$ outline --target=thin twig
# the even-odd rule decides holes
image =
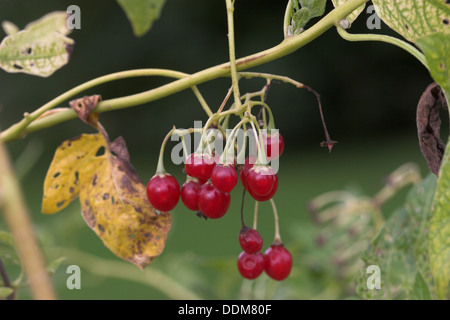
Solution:
[[[0,275],[3,281],[3,286],[5,287],[10,288],[14,291],[13,292],[5,298],[8,300],[14,300],[15,294],[15,290],[10,280],[6,269],[0,256]]]
[[[24,270],[29,282],[31,292],[33,297],[38,300],[51,300],[56,298],[54,291],[45,267],[43,254],[37,242],[29,216],[29,212],[24,200],[19,184],[15,175],[6,148],[0,140],[0,187],[2,191],[2,209],[6,223],[14,238],[17,251],[23,263]]]

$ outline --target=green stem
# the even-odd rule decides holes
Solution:
[[[162,175],[166,174],[166,171],[164,165],[164,153],[165,147],[169,139],[175,130],[176,130],[175,125],[172,130],[169,131],[162,143],[160,150],[160,152],[157,166],[156,175]]]
[[[237,137],[236,131],[245,123],[251,121],[247,118],[245,118],[242,120],[234,127],[229,136],[226,145],[225,143],[224,151],[220,158],[219,163],[223,164],[227,164],[233,163],[228,160],[228,149],[233,150],[233,157],[234,155],[234,144]]]
[[[351,34],[341,27],[337,27],[338,32],[342,38],[348,41],[356,42],[363,41],[376,41],[383,42],[395,45],[395,46],[399,47],[408,52],[412,55],[418,60],[429,70],[425,56],[416,48],[412,45],[408,43],[397,38],[385,35],[375,34]]]
[[[267,63],[278,59],[294,52],[315,39],[337,24],[349,14],[369,0],[349,0],[333,10],[314,25],[297,36],[293,36],[285,39],[278,45],[266,50],[237,60],[236,65],[237,70],[243,70]],[[104,100],[97,105],[95,112],[100,113],[137,106],[166,97],[194,86],[211,80],[230,75],[231,64],[228,62],[198,72],[152,90],[124,97],[106,100]],[[26,134],[47,128],[68,120],[77,118],[77,114],[72,109],[67,109],[34,121],[28,126],[17,128],[15,124],[10,128],[0,134],[0,140],[5,142],[17,139]],[[64,101],[57,102],[53,102],[53,107]]]
[[[262,134],[255,117],[251,116],[252,121],[250,123],[252,127],[252,128],[255,132],[256,137],[255,137],[257,145],[258,154],[257,156],[257,160],[255,165],[260,164],[264,164],[264,165],[268,163],[266,155],[265,147],[263,141]],[[256,123],[256,128],[255,126]]]
[[[180,79],[189,75],[188,74],[176,71],[161,69],[137,69],[114,73],[91,80],[76,87],[64,93],[47,103],[30,114],[26,113],[21,121],[0,133],[0,138],[4,141],[14,140],[20,138],[30,124],[36,121],[46,113],[67,100],[82,92],[105,83],[118,80],[135,77],[152,76],[160,76]],[[210,117],[213,113],[200,92],[196,86],[191,86],[194,93],[207,115]],[[59,113],[58,110],[54,110],[56,115]],[[68,112],[71,109],[67,109]]]
[[[236,108],[240,107],[241,104],[239,88],[236,63],[235,47],[234,24],[234,6],[231,0],[226,0],[227,14],[228,34],[229,50],[229,54],[231,74],[233,90],[235,103]]]
[[[258,216],[258,212],[259,202],[257,201],[255,201],[254,214],[253,225],[253,229],[257,230],[257,224]]]
[[[270,200],[272,207],[274,216],[275,234],[274,239],[274,243],[282,243],[282,242],[279,229],[279,218],[277,210],[275,203],[273,199],[270,199]]]
[[[288,0],[288,3],[286,7],[284,18],[283,29],[284,36],[286,39],[289,35],[289,33],[288,32],[291,21],[291,17],[293,12],[293,9],[292,0]]]
[[[305,85],[301,83],[286,76],[277,75],[273,74],[266,73],[250,72],[239,72],[239,76],[243,78],[249,79],[257,77],[259,78],[263,78],[269,81],[272,80],[276,80],[291,84],[295,86],[300,89],[305,87]]]

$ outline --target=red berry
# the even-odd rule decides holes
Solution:
[[[276,178],[276,174],[273,169],[269,166],[260,165],[256,165],[248,171],[246,176],[247,190],[253,194],[260,196],[265,196],[269,194],[273,189],[275,182]]]
[[[172,210],[177,204],[179,200],[180,196],[180,189],[179,185],[177,181],[174,177],[169,174],[157,174],[152,177],[149,182],[146,189],[148,199],[155,209],[165,212]]]
[[[256,162],[257,158],[256,156],[250,156],[245,159],[243,167],[241,168],[239,173],[241,182],[245,189],[247,190],[246,180],[246,176],[247,176],[249,170],[253,167]]]
[[[276,175],[275,178],[276,178],[272,189],[270,193],[264,196],[260,196],[253,193],[251,192],[253,191],[248,190],[250,195],[257,201],[262,202],[270,200],[275,194],[277,190],[278,184],[278,178]]]
[[[196,180],[194,180],[188,179],[183,185],[181,189],[181,199],[185,206],[189,209],[194,211],[198,211],[199,210],[198,203],[198,195],[200,188],[202,185],[202,183]]]
[[[212,184],[219,190],[223,192],[231,192],[237,184],[237,179],[238,179],[236,170],[233,166],[229,165],[223,165],[219,164],[215,166],[212,172],[211,179]]]
[[[245,251],[245,252],[250,254],[259,252],[262,248],[263,244],[263,240],[261,236],[257,230],[247,227],[242,227],[242,228],[239,234],[239,240],[241,248]]]
[[[220,191],[213,186],[211,182],[208,182],[201,186],[198,196],[198,202],[199,208],[202,213],[209,218],[214,219],[221,218],[227,211],[229,207],[230,203],[230,194]]]
[[[292,266],[292,257],[289,251],[280,243],[273,243],[266,251],[264,255],[265,265],[265,271],[272,279],[280,281],[286,278],[290,273]]]
[[[193,153],[186,158],[185,167],[185,171],[189,176],[198,178],[205,181],[209,179],[213,170],[215,166],[215,159],[207,154]]]
[[[238,269],[240,273],[244,278],[249,279],[254,279],[258,277],[264,270],[265,262],[264,257],[261,253],[257,253],[251,254],[243,252],[239,255],[237,263]]]
[[[283,153],[284,149],[284,140],[282,136],[279,132],[275,133],[268,133],[264,132],[263,135],[263,140],[267,158],[268,161],[278,158]]]

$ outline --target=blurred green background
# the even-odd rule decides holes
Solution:
[[[329,262],[330,252],[315,246],[315,237],[321,228],[313,224],[306,209],[308,200],[330,190],[349,188],[363,194],[373,194],[382,187],[384,177],[403,163],[416,162],[424,176],[428,170],[418,147],[414,110],[422,93],[432,80],[425,68],[409,54],[391,45],[378,43],[347,43],[342,38],[333,29],[295,53],[252,70],[288,76],[312,87],[321,94],[324,111],[331,137],[339,142],[331,154],[318,147],[324,136],[316,101],[312,94],[286,85],[273,85],[268,100],[274,114],[276,123],[286,141],[286,149],[280,161],[279,188],[276,199],[280,216],[282,239],[295,256],[292,275],[280,284],[264,276],[253,284],[240,278],[235,265],[240,249],[237,238],[240,228],[239,211],[242,189],[240,185],[233,191],[231,208],[225,217],[216,221],[203,221],[179,204],[173,212],[173,224],[164,253],[144,272],[120,262],[118,269],[144,283],[147,276],[160,283],[155,286],[109,276],[109,264],[83,262],[78,251],[119,262],[83,222],[77,201],[58,215],[44,216],[40,213],[43,180],[56,148],[64,140],[93,130],[80,121],[74,120],[31,135],[22,140],[9,143],[8,147],[15,162],[37,231],[50,260],[64,255],[67,259],[54,277],[59,297],[65,299],[158,299],[175,298],[164,290],[177,290],[170,281],[175,281],[200,298],[217,299],[261,298],[328,299],[342,298],[353,294],[351,284],[343,283]],[[0,127],[4,129],[21,119],[24,112],[31,111],[76,85],[105,74],[135,68],[166,68],[192,73],[226,61],[228,56],[225,1],[196,0],[192,1],[168,0],[159,19],[148,34],[141,38],[134,37],[128,20],[116,1],[48,1],[0,0],[0,21],[9,20],[21,27],[51,11],[64,10],[73,3],[81,7],[81,28],[70,35],[76,42],[70,63],[47,79],[0,71]],[[122,134],[127,142],[133,163],[144,182],[154,174],[160,142],[173,125],[192,128],[194,119],[205,121],[206,117],[191,91],[187,91],[138,107],[102,114],[100,119],[112,139]],[[235,19],[237,57],[242,57],[278,44],[282,39],[282,22],[286,1],[237,1]],[[106,99],[144,91],[169,81],[161,78],[138,78],[111,83],[89,90],[86,94],[100,94]],[[230,79],[220,79],[198,86],[214,110],[219,106],[230,85]],[[273,221],[270,205],[262,204],[259,225],[267,248],[273,237]],[[80,263],[82,273],[82,290],[68,290],[65,285],[65,266]],[[366,27],[367,13],[363,13],[351,29],[352,33],[373,32]],[[241,93],[258,89],[265,83],[257,80],[242,80]],[[400,193],[383,211],[388,213],[401,204],[405,193]],[[182,168],[167,165],[167,169],[183,183]],[[246,201],[246,222],[251,225],[253,204]],[[383,23],[380,33],[393,34]],[[20,298],[30,297],[24,288]],[[154,272],[165,273],[160,280]],[[330,0],[326,11],[333,9]],[[6,229],[0,219],[0,230]],[[0,39],[6,35],[0,30]]]

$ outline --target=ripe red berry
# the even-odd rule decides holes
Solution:
[[[254,279],[258,277],[264,270],[265,264],[264,257],[260,252],[251,254],[243,252],[239,255],[237,263],[238,269],[240,273],[244,278],[249,279]]]
[[[239,173],[241,182],[245,189],[247,190],[246,179],[246,177],[249,171],[254,165],[256,163],[257,157],[255,156],[250,156],[245,159],[244,164],[240,170]]]
[[[188,176],[199,178],[198,179],[206,181],[211,177],[211,173],[215,166],[215,159],[207,154],[193,153],[186,158],[185,166],[185,170]]]
[[[180,196],[180,189],[179,185],[177,181],[174,177],[169,174],[157,174],[152,177],[147,185],[146,191],[148,199],[155,209],[159,210],[164,212],[172,210],[177,204],[179,200]]]
[[[284,149],[284,140],[282,136],[279,132],[275,133],[270,133],[264,132],[262,136],[263,136],[263,140],[267,158],[268,161],[278,158],[283,153]]]
[[[273,169],[269,166],[260,165],[256,165],[249,170],[246,176],[247,190],[253,194],[260,196],[265,196],[269,194],[273,189],[276,179],[276,174]]]
[[[198,196],[198,205],[200,210],[203,214],[209,218],[214,219],[221,218],[228,210],[230,203],[230,194],[220,191],[213,186],[211,182],[208,182],[201,186]]]
[[[198,195],[200,188],[202,185],[202,183],[196,180],[188,179],[183,185],[181,189],[181,199],[185,206],[189,209],[194,211],[198,211],[199,210],[198,203]]]
[[[257,201],[262,202],[270,200],[275,194],[277,190],[278,184],[278,178],[275,174],[275,178],[276,178],[272,189],[270,193],[264,196],[260,196],[253,193],[252,191],[248,190],[250,195]]]
[[[236,170],[233,166],[229,165],[223,165],[219,164],[215,166],[212,172],[211,179],[212,184],[219,190],[223,192],[231,192],[237,184],[237,179],[238,179]]]
[[[263,240],[261,236],[257,230],[247,227],[242,227],[242,228],[239,234],[239,240],[241,248],[245,251],[245,252],[250,254],[259,252],[262,248],[263,244]]]
[[[286,278],[290,273],[292,266],[292,257],[289,251],[280,243],[273,243],[266,251],[264,255],[265,265],[265,271],[272,279],[280,281]]]

